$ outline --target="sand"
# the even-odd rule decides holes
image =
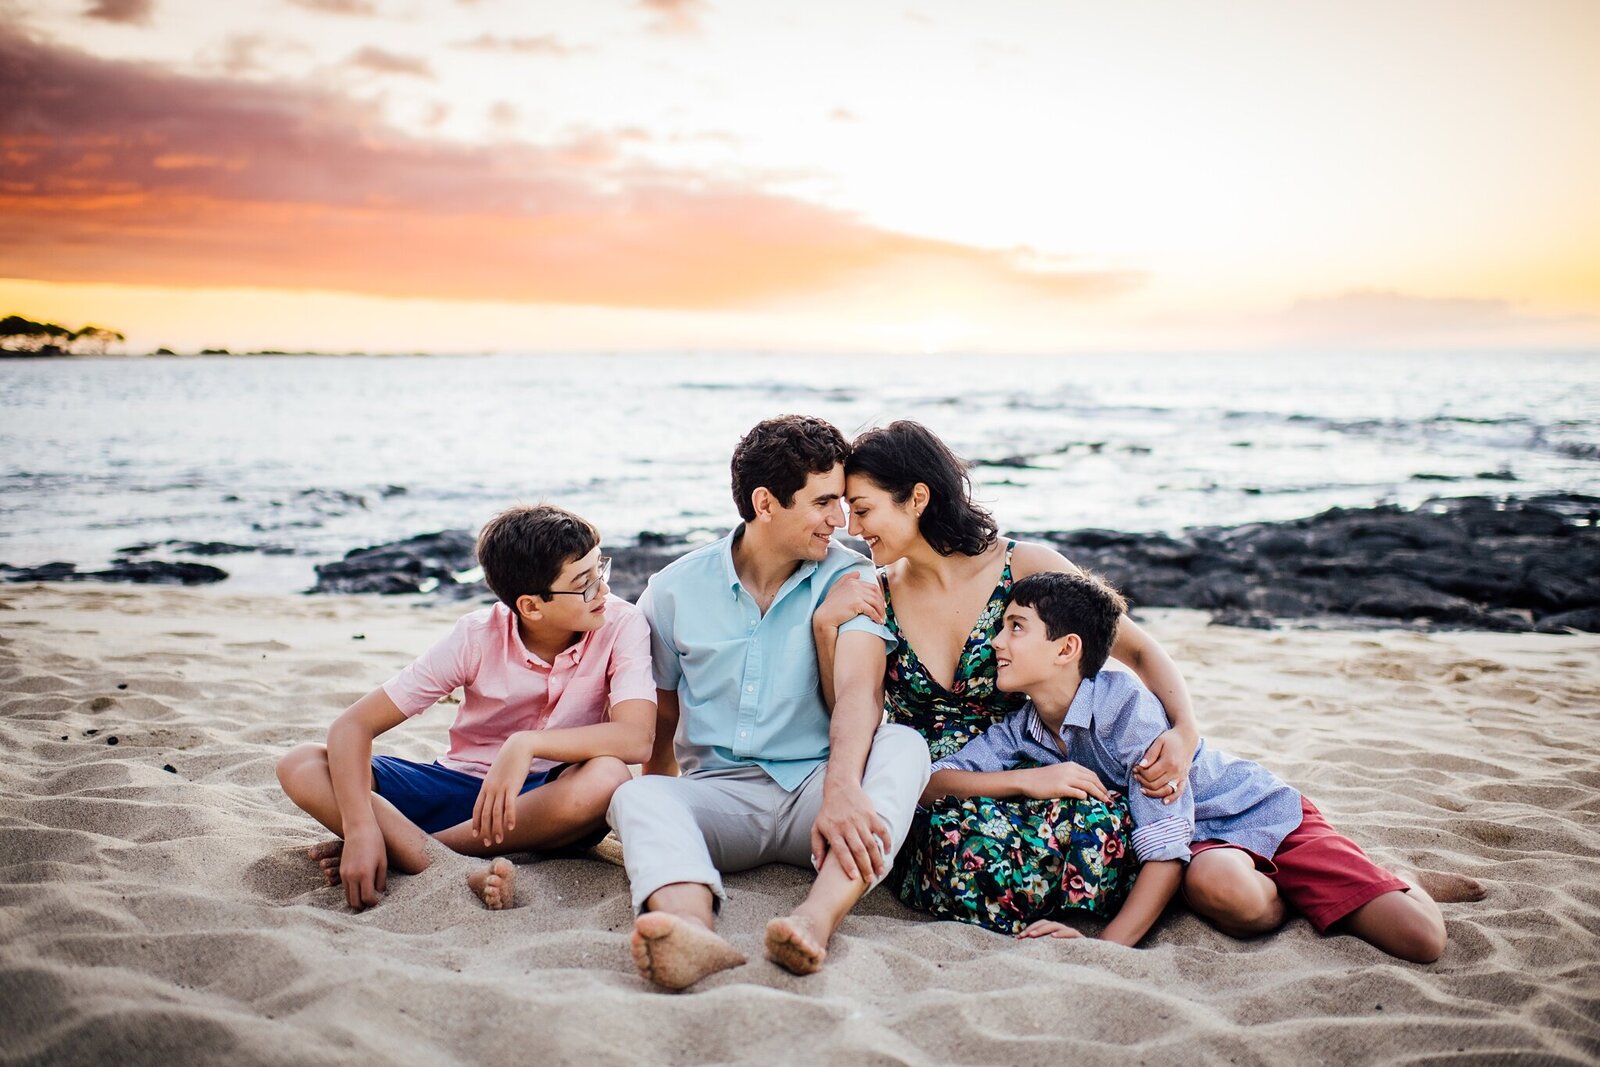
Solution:
[[[445,853],[420,876],[392,875],[380,906],[352,914],[340,890],[324,887],[303,849],[326,835],[279,793],[272,767],[295,742],[320,738],[332,717],[441,634],[460,608],[360,599],[242,596],[218,591],[35,586],[0,589],[0,1055],[5,1063],[713,1063],[1131,1063],[1597,1062],[1600,1041],[1600,637],[1293,630],[1270,633],[1212,628],[1197,613],[1150,613],[1147,624],[1185,668],[1211,743],[1264,762],[1299,787],[1379,860],[1470,873],[1488,887],[1483,902],[1444,906],[1451,944],[1434,966],[1401,964],[1351,937],[1318,937],[1302,919],[1266,939],[1235,943],[1180,910],[1168,914],[1138,951],[1092,941],[1020,943],[977,928],[928,920],[875,893],[842,926],[823,974],[797,979],[759,958],[764,921],[802,898],[806,874],[778,866],[731,877],[723,930],[753,961],[676,996],[646,988],[629,962],[629,898],[613,841],[578,859],[519,858],[516,908],[489,913],[464,885],[474,862]],[[424,760],[441,751],[450,708],[440,707],[381,740],[380,750]]]

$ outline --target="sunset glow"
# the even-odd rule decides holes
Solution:
[[[1204,347],[1593,348],[1600,334],[1600,128],[1588,103],[1600,98],[1600,6],[1580,0],[1526,4],[1148,5],[1132,11],[1085,4],[715,4],[691,0],[524,6],[493,0],[288,0],[220,5],[190,0],[0,3],[0,214],[0,312],[117,326],[133,351],[208,346],[369,351],[706,348],[1035,351]]]

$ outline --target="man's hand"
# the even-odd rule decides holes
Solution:
[[[1028,769],[1018,772],[1024,795],[1034,799],[1054,799],[1059,798],[1082,799],[1092,797],[1104,803],[1111,803],[1111,796],[1094,771],[1069,761],[1058,764]]]
[[[847,877],[867,881],[886,872],[890,831],[888,825],[875,811],[869,798],[858,783],[825,782],[823,803],[811,830],[811,847],[814,861],[819,871],[830,849],[837,856]]]
[[[1015,936],[1019,938],[1030,938],[1049,937],[1059,939],[1081,939],[1086,936],[1074,928],[1053,920],[1037,920]]]
[[[833,630],[859,615],[864,615],[880,625],[886,621],[886,608],[882,588],[876,580],[863,580],[856,572],[849,572],[835,582],[822,602],[813,613],[813,628],[825,627]]]
[[[1177,728],[1171,728],[1156,739],[1147,750],[1143,758],[1135,767],[1134,773],[1144,795],[1160,799],[1169,804],[1187,788],[1189,771],[1198,740],[1187,737]]]
[[[515,804],[528,775],[533,753],[534,739],[529,731],[511,734],[502,746],[485,778],[474,806],[472,817],[473,833],[482,840],[485,847],[503,843],[506,835],[515,827]]]
[[[345,889],[349,906],[356,911],[377,904],[386,888],[387,853],[382,834],[375,821],[365,826],[348,828],[340,858],[339,875]]]

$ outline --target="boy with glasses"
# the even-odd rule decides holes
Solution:
[[[310,849],[330,884],[342,883],[352,909],[377,903],[389,868],[415,874],[430,865],[423,839],[429,834],[456,852],[479,856],[593,843],[606,833],[605,815],[613,792],[631,777],[627,764],[647,761],[652,753],[656,711],[648,624],[635,606],[608,594],[609,559],[600,555],[598,533],[587,521],[561,508],[543,505],[510,509],[494,517],[480,532],[476,551],[486,582],[500,602],[464,616],[446,636],[401,672],[345,710],[329,728],[327,744],[303,743],[278,762],[278,778],[290,800],[340,837]],[[373,739],[430,707],[459,687],[463,691],[444,758],[427,765],[372,753]],[[512,903],[513,865],[501,857],[468,878],[473,890],[491,910]]]

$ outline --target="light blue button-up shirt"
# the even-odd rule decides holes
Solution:
[[[811,616],[836,580],[853,571],[867,581],[876,581],[870,561],[834,542],[821,562],[804,561],[781,586],[764,616],[739,580],[731,551],[744,526],[679,558],[652,577],[637,604],[651,624],[653,672],[658,689],[677,692],[681,708],[674,749],[683,774],[755,765],[786,790],[796,789],[829,754],[829,716],[821,691]],[[890,631],[862,615],[843,624],[840,632],[867,631],[890,643]]]
[[[1082,682],[1059,731],[1060,746],[1054,743],[1031,701],[953,754],[934,763],[931,769],[991,772],[1011,769],[1024,762],[1048,766],[1069,760],[1094,772],[1109,789],[1125,790],[1134,826],[1130,841],[1141,862],[1190,859],[1193,840],[1220,840],[1241,846],[1269,860],[1287,835],[1301,823],[1301,795],[1259,764],[1228,755],[1201,742],[1190,768],[1189,785],[1170,805],[1143,795],[1132,772],[1151,743],[1169,727],[1161,703],[1131,673],[1107,668]]]

